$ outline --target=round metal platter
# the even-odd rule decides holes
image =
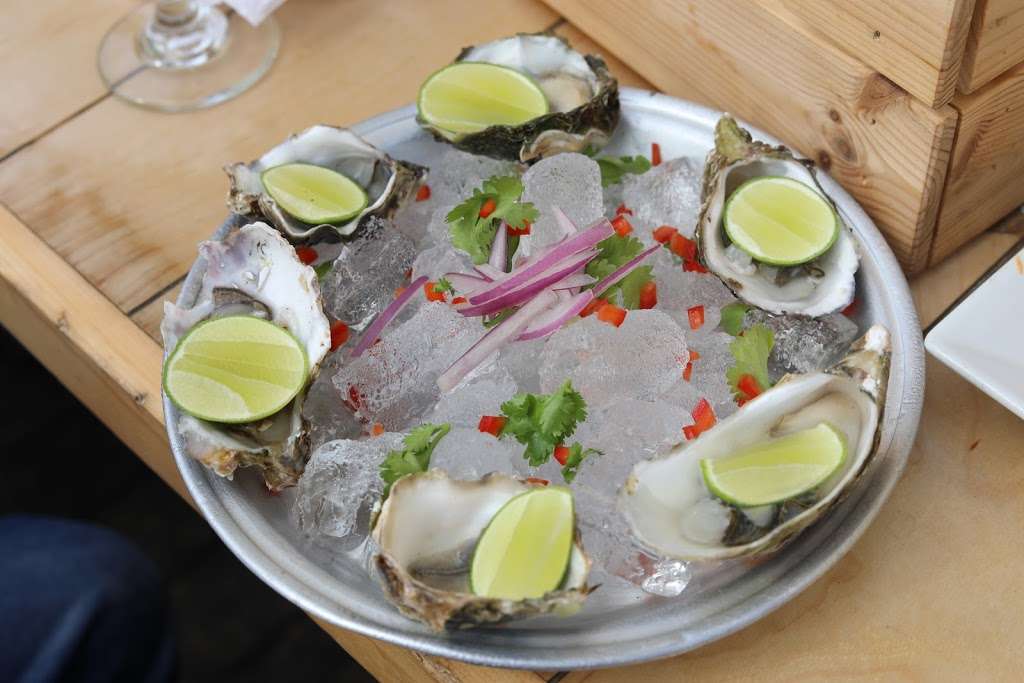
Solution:
[[[858,240],[862,262],[857,277],[859,307],[856,318],[862,330],[872,323],[882,323],[892,332],[893,356],[879,453],[849,498],[779,552],[757,563],[737,563],[697,574],[680,597],[668,599],[619,589],[594,591],[583,610],[570,618],[544,617],[485,628],[437,633],[397,613],[355,552],[303,538],[289,517],[295,489],[270,497],[253,471],[240,471],[232,482],[220,478],[186,456],[176,429],[177,411],[165,398],[164,407],[172,450],[191,495],[219,537],[262,580],[306,611],[339,626],[423,652],[484,665],[549,670],[608,667],[674,655],[699,647],[751,624],[790,600],[838,561],[870,524],[901,474],[917,430],[924,389],[924,368],[920,329],[904,275],[880,233],[858,204],[832,179],[823,173],[818,176]],[[625,87],[622,92],[622,119],[607,154],[649,154],[651,141],[658,141],[665,159],[686,155],[702,158],[713,145],[713,129],[720,112],[660,94]],[[413,105],[363,121],[353,129],[392,156],[430,166],[445,148],[417,127]],[[192,306],[206,265],[199,259],[194,265],[180,294],[179,305]],[[215,239],[243,221],[233,216],[216,232]],[[752,129],[755,138],[776,142],[772,137]]]

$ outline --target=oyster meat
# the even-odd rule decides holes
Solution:
[[[475,481],[452,480],[443,470],[433,469],[424,473],[407,475],[396,482],[380,510],[372,530],[373,537],[380,549],[373,561],[383,579],[386,593],[403,613],[436,629],[470,627],[478,624],[527,617],[554,611],[569,613],[579,608],[590,590],[586,584],[590,563],[581,546],[577,532],[565,578],[559,588],[539,598],[516,600],[482,597],[469,592],[469,570],[475,545],[491,519],[508,500],[530,488],[531,484],[495,472]]]
[[[877,451],[880,420],[884,407],[890,350],[889,333],[877,324],[852,346],[848,355],[826,371],[802,375],[788,375],[772,388],[692,442],[680,446],[663,458],[637,463],[620,494],[621,507],[638,539],[659,554],[685,560],[718,560],[773,551],[821,517],[848,492]],[[778,504],[746,509],[727,504],[710,493],[701,476],[700,459],[726,457],[753,444],[814,426],[824,421],[830,424],[847,437],[848,453],[839,469],[816,489]]]
[[[578,54],[563,38],[547,34],[520,34],[510,37],[463,49],[454,62],[483,62],[507,67],[525,73],[535,80],[549,101],[549,113],[517,126],[495,125],[475,133],[459,134],[433,127],[420,119],[421,124],[437,138],[469,152],[498,158],[530,162],[562,152],[580,152],[588,148],[599,149],[607,143],[619,120],[620,110],[617,80],[610,74],[604,61],[599,56]]]
[[[228,206],[235,213],[254,218],[263,218],[285,234],[290,241],[303,242],[329,237],[336,241],[338,235],[351,235],[369,215],[388,219],[414,196],[426,171],[423,167],[394,159],[374,147],[350,130],[324,125],[317,125],[287,139],[254,162],[232,164],[224,168],[230,179]],[[260,175],[267,169],[285,164],[300,162],[328,168],[347,176],[367,192],[368,203],[362,212],[345,223],[313,225],[300,221],[282,210],[264,188]]]
[[[709,154],[705,168],[702,191],[702,205],[696,232],[701,261],[740,298],[752,305],[770,312],[818,316],[841,310],[853,300],[859,259],[851,231],[842,221],[836,241],[823,255],[806,264],[781,268],[753,262],[750,257],[729,242],[722,224],[726,201],[735,189],[746,181],[763,176],[785,176],[806,184],[832,203],[817,181],[813,161],[795,158],[788,149],[756,141],[729,116],[723,116],[716,125],[714,150]]]
[[[165,349],[171,350],[187,331],[204,320],[231,315],[252,315],[269,320],[292,333],[305,349],[312,379],[330,347],[329,323],[322,310],[316,273],[299,260],[294,249],[276,230],[263,223],[252,223],[232,232],[222,241],[210,241],[200,244],[199,251],[207,266],[195,305],[187,309],[166,301],[161,328]],[[222,476],[230,478],[238,467],[254,466],[261,470],[268,489],[276,491],[296,483],[306,461],[305,428],[301,415],[304,390],[286,407],[274,415],[252,424],[216,424],[181,413],[178,419],[178,430],[183,439],[186,452]]]

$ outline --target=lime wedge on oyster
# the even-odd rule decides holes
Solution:
[[[747,181],[734,191],[726,203],[723,220],[725,232],[733,243],[756,260],[764,263],[781,266],[798,265],[815,259],[830,248],[839,234],[839,221],[832,207],[824,197],[808,185],[797,180],[780,176],[764,176]]]
[[[560,587],[569,563],[574,533],[574,506],[571,491],[564,487],[532,488],[512,498],[497,512],[481,535],[474,552],[470,573],[470,586],[473,593],[487,597],[515,600],[538,598]]]
[[[479,62],[458,62],[435,72],[421,86],[418,97],[418,115],[425,123],[455,134],[475,133],[494,125],[519,125],[548,113],[549,107],[546,97],[536,82],[521,72],[505,67]]]
[[[270,322],[251,316],[228,316],[200,323],[179,341],[165,363],[163,383],[166,394],[182,410],[198,418],[214,422],[231,423],[251,422],[274,414],[288,404],[305,385],[308,373],[306,355],[299,343],[289,332]]]
[[[267,192],[286,213],[303,222],[316,225],[344,222],[356,216],[367,206],[368,198],[363,188],[345,175],[331,169],[306,163],[290,163],[266,169],[261,176],[261,181]]]
[[[743,507],[760,506],[789,500],[817,487],[836,471],[846,457],[847,447],[845,436],[830,424],[822,422],[813,427],[758,443],[728,457],[700,460],[700,467],[705,482],[711,492],[726,502]]]

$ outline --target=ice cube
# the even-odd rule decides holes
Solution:
[[[332,381],[342,397],[351,404],[360,420],[369,424],[380,423],[390,430],[402,430],[418,426],[434,407],[441,394],[435,380],[482,335],[483,329],[478,320],[463,317],[444,302],[423,302],[410,318],[385,330],[380,341],[358,357],[341,366]]]
[[[531,393],[540,393],[539,360],[547,340],[539,339],[529,341],[515,342],[504,347],[501,351],[499,357],[499,363],[507,369],[516,383],[520,392]]]
[[[641,587],[645,592],[663,597],[675,597],[681,594],[690,581],[691,573],[687,563],[678,560],[668,559],[660,559],[653,567],[650,573],[642,580]]]
[[[591,316],[561,329],[549,338],[540,357],[540,382],[543,393],[553,392],[568,379],[587,401],[591,411],[628,399],[653,400],[682,379],[682,371],[688,359],[686,336],[681,328],[668,315],[657,310],[635,310],[629,312],[623,324],[617,328]]]
[[[360,329],[393,300],[395,290],[406,283],[406,275],[417,253],[414,244],[395,228],[392,222],[372,217],[361,229],[357,237],[346,244],[321,284],[325,312],[334,318],[345,322],[351,327]]]
[[[531,235],[521,241],[520,253],[527,255],[532,251],[558,241],[565,236],[555,217],[552,207],[559,207],[580,229],[588,226],[604,216],[604,210],[599,167],[594,160],[584,155],[575,153],[562,153],[539,161],[523,175],[523,200],[534,204],[540,215],[532,228]]]
[[[676,228],[684,235],[692,238],[700,207],[700,198],[703,164],[698,160],[684,157],[666,161],[642,174],[625,176],[622,183],[622,202],[634,212],[630,220],[646,233],[661,225],[669,225]]]
[[[493,363],[488,365],[484,372],[474,374],[452,390],[442,395],[431,414],[429,421],[435,423],[448,423],[455,426],[477,429],[481,415],[500,415],[500,405],[515,396],[518,390],[516,383],[506,368],[499,364]]]
[[[442,277],[447,273],[452,272],[472,273],[472,264],[463,252],[456,250],[447,243],[441,243],[427,249],[418,255],[412,265],[412,275],[413,279],[426,275],[430,280],[435,281]]]
[[[367,533],[370,507],[383,491],[383,483],[379,476],[379,466],[390,450],[402,448],[403,434],[386,433],[378,437],[362,440],[331,440],[315,450],[299,482],[293,513],[300,529],[310,535],[318,533],[342,539],[357,533],[361,537]]]
[[[331,381],[344,361],[344,350],[329,355],[321,366],[319,373],[307,392],[302,408],[302,414],[308,425],[309,447],[312,452],[326,442],[341,439],[357,438],[364,430],[350,407],[344,402]]]
[[[817,371],[830,365],[843,355],[859,332],[857,325],[843,314],[833,314],[818,318],[807,318],[802,316],[772,315],[758,309],[750,309],[744,319],[744,327],[759,323],[768,326],[774,333],[774,344],[769,360],[769,374],[774,382],[787,373],[805,373]]]
[[[705,335],[714,331],[720,321],[722,307],[737,300],[730,290],[714,274],[683,270],[679,262],[666,250],[657,250],[648,260],[648,264],[653,265],[653,276],[657,284],[658,298],[657,309],[667,312],[688,334],[692,331],[696,335]],[[704,313],[704,323],[697,331],[691,330],[688,309],[703,305]]]
[[[489,157],[471,154],[450,148],[444,151],[440,158],[432,167],[426,181],[431,188],[432,198],[438,207],[446,213],[455,205],[470,197],[475,189],[481,186],[484,181],[493,176],[518,174],[516,163],[493,159]]]
[[[499,439],[487,433],[480,432],[474,424],[473,428],[455,427],[438,443],[431,458],[430,467],[444,469],[452,478],[466,480],[477,479],[490,472],[501,472],[512,475],[519,474],[513,463],[521,458],[522,446],[510,438]]]
[[[437,209],[437,201],[432,197],[426,200],[408,202],[397,211],[394,217],[395,228],[408,237],[420,248],[425,248],[431,240],[428,228]]]

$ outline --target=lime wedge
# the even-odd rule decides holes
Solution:
[[[367,206],[368,198],[363,188],[348,177],[331,169],[304,163],[290,163],[266,169],[261,176],[262,185],[278,205],[289,214],[299,220],[311,224],[338,223],[346,221],[356,216]]]
[[[845,459],[847,447],[845,436],[828,423],[821,423],[814,427],[756,444],[728,457],[716,459],[701,459],[700,466],[705,482],[711,492],[726,502],[743,507],[765,505],[791,499],[817,487],[836,471]]]
[[[469,578],[471,591],[480,596],[516,600],[540,597],[560,586],[568,567],[574,534],[574,511],[572,494],[566,487],[532,488],[509,500],[495,515],[480,537],[473,555]]]
[[[487,63],[459,62],[435,72],[421,86],[418,97],[418,114],[424,122],[454,134],[474,133],[493,125],[519,125],[547,113],[549,109],[547,100],[538,85],[528,76],[512,69]]]
[[[307,362],[305,354],[298,342],[289,332],[268,321],[249,316],[228,316],[199,324],[180,340],[165,363],[163,383],[166,394],[182,410],[196,417],[214,422],[235,423],[251,422],[274,414],[290,402],[305,384],[307,377]]]
[[[765,176],[747,181],[734,191],[726,203],[723,219],[725,230],[730,240],[756,260],[773,265],[796,265],[810,261],[827,251],[835,241],[839,232],[839,221],[832,207],[824,197],[808,185],[787,177]]]

